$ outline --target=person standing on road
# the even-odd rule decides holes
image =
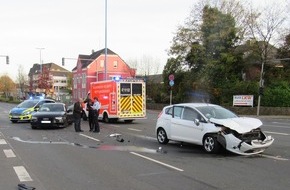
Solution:
[[[88,115],[89,123],[90,131],[93,131],[95,127],[95,123],[94,118],[95,120],[94,115],[94,110],[92,106],[93,106],[93,103],[91,99],[88,99],[87,101],[86,108],[87,112],[88,110]]]
[[[75,121],[74,125],[76,133],[77,132],[83,132],[83,130],[81,130],[81,118],[83,109],[82,104],[83,101],[82,98],[78,98],[80,99],[76,102],[74,104],[73,114]]]
[[[92,107],[93,107],[94,113],[94,121],[95,127],[93,132],[99,133],[100,132],[100,128],[98,120],[99,112],[99,111],[101,107],[101,103],[99,102],[97,97],[94,97],[94,103]]]

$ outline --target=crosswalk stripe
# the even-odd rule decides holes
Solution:
[[[21,182],[28,181],[33,181],[32,179],[26,170],[23,166],[15,166],[13,167],[18,177]]]
[[[4,149],[4,151],[3,149],[4,153],[8,159],[9,158],[16,157],[16,156],[12,150],[10,149]]]
[[[0,139],[0,145],[3,145],[8,143],[3,139]]]

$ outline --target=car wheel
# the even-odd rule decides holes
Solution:
[[[203,146],[204,150],[208,153],[217,153],[219,151],[220,147],[220,145],[217,140],[213,135],[206,135],[203,140]]]
[[[33,129],[34,129],[38,128],[34,125],[31,125],[32,130]]]
[[[63,127],[64,128],[68,127],[69,124],[67,120],[65,120]]]
[[[159,129],[157,133],[157,139],[160,144],[166,144],[170,141],[169,140],[166,133],[164,129]]]
[[[10,121],[13,123],[17,123],[18,122],[14,120]]]

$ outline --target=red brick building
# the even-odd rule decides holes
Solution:
[[[109,80],[113,79],[114,77],[129,78],[134,78],[136,74],[136,70],[129,67],[121,57],[109,49],[107,49],[107,57],[106,72],[105,69],[105,49],[101,49],[101,50],[94,52],[90,55],[79,55],[76,67],[72,70],[73,74],[73,83],[72,87],[73,101],[75,101],[79,98],[85,98],[89,90],[91,82],[101,81],[106,79]],[[108,76],[105,76],[105,72],[106,74]]]

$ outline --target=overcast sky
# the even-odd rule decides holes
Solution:
[[[16,79],[17,69],[20,64],[24,66],[25,72],[28,74],[30,68],[36,63],[40,63],[40,50],[37,48],[42,48],[41,55],[43,63],[47,63],[51,62],[61,65],[61,57],[77,58],[79,54],[91,54],[92,49],[99,50],[105,47],[105,0],[0,0],[0,55],[9,55],[10,59],[10,64],[6,66],[5,57],[0,57],[0,62],[1,66],[0,75],[7,73],[12,79]],[[170,44],[178,25],[183,23],[189,15],[195,0],[107,0],[107,47],[116,53],[126,61],[134,59],[140,60],[144,56],[149,56],[160,62],[161,66],[160,73],[167,60],[167,54]],[[76,60],[66,60],[65,68],[71,70],[76,64]]]

